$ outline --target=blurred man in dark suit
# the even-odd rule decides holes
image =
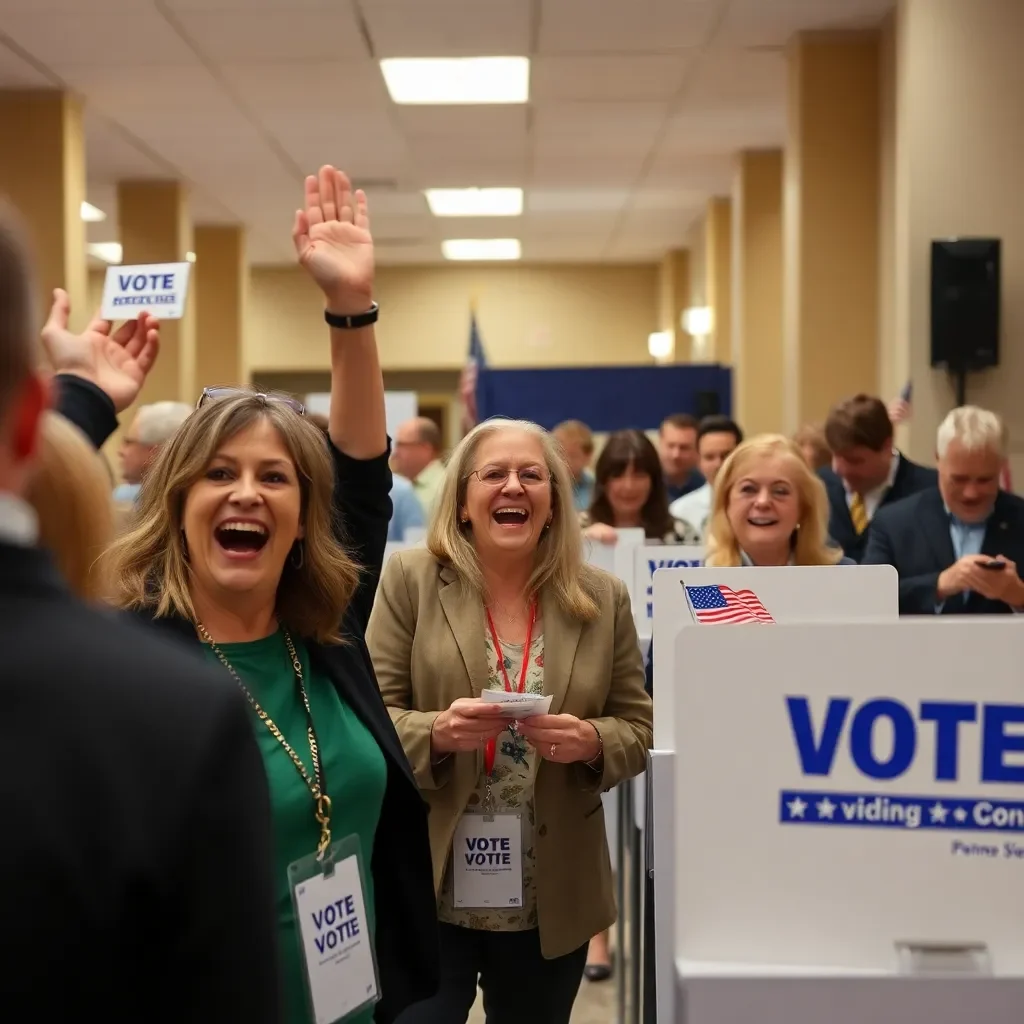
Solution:
[[[999,490],[999,479],[1007,454],[1007,431],[997,414],[970,405],[953,410],[939,427],[937,441],[939,488],[926,490],[878,511],[872,526],[864,563],[893,565],[899,573],[900,614],[985,614],[1014,612],[1024,609],[1024,582],[1019,575],[1024,568],[1024,499]]]
[[[896,450],[893,443],[893,426],[884,403],[877,397],[859,394],[836,405],[829,413],[825,426],[826,441],[833,454],[832,468],[819,471],[829,498],[829,533],[833,541],[842,548],[846,556],[858,562],[863,560],[873,519],[879,508],[936,485],[936,472],[913,462]]]
[[[279,1021],[270,812],[266,777],[245,701],[227,674],[111,614],[87,608],[71,596],[46,553],[36,546],[39,524],[22,495],[32,467],[52,381],[38,372],[36,310],[23,243],[12,214],[0,209],[0,700],[5,730],[0,752],[0,918],[4,933],[0,963],[0,989],[11,1014],[43,1022],[97,1018],[120,1024],[131,1022]],[[57,344],[70,387],[103,388],[122,410],[136,397],[159,344],[155,323],[144,315],[112,334],[107,322],[95,321],[81,337],[62,332]]]

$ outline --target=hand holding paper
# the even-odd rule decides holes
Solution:
[[[552,697],[532,694],[510,693],[503,690],[487,690],[482,692],[482,701],[488,705],[501,707],[505,716],[516,721],[522,721],[538,715],[546,715],[550,708]]]
[[[446,710],[440,713],[435,719],[430,734],[432,756],[441,756],[462,751],[478,750],[488,741],[508,727],[509,719],[504,713],[502,706],[486,702],[477,698],[459,698]]]
[[[56,289],[50,314],[42,332],[43,345],[55,372],[72,374],[92,382],[110,397],[118,414],[130,406],[137,396],[159,353],[159,332],[157,319],[143,312],[136,320],[129,320],[112,334],[112,322],[98,317],[94,318],[80,335],[69,330],[70,300],[65,290]]]
[[[521,723],[518,727],[519,732],[538,752],[542,758],[559,763],[591,762],[601,754],[602,748],[601,738],[595,726],[568,714],[553,715],[541,714]]]

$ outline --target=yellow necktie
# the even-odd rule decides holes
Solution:
[[[868,519],[866,507],[863,498],[860,494],[854,494],[851,500],[849,508],[851,519],[855,530],[858,535],[862,534],[868,525]]]

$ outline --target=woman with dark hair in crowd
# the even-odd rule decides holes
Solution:
[[[616,542],[618,528],[643,528],[648,543],[699,544],[701,539],[694,528],[670,515],[663,473],[656,448],[645,434],[638,430],[625,430],[611,434],[604,446],[596,463],[594,495],[589,510],[581,514],[580,520],[586,537],[601,543],[612,544]]]

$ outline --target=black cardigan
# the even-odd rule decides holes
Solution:
[[[373,735],[388,763],[387,783],[371,863],[375,883],[376,953],[382,998],[376,1009],[375,1020],[388,1024],[407,1006],[435,994],[439,976],[436,908],[427,822],[427,810],[394,727],[380,694],[364,636],[381,572],[391,510],[389,452],[369,460],[352,459],[331,446],[335,472],[334,497],[336,527],[348,551],[364,570],[356,593],[345,614],[342,629],[349,641],[346,645],[326,645],[305,639],[312,663],[329,677],[343,698]],[[102,390],[76,376],[60,375],[57,410],[81,429],[98,449],[118,425],[112,402]],[[201,644],[192,624],[180,618],[153,619],[151,611],[134,615],[201,654]]]

